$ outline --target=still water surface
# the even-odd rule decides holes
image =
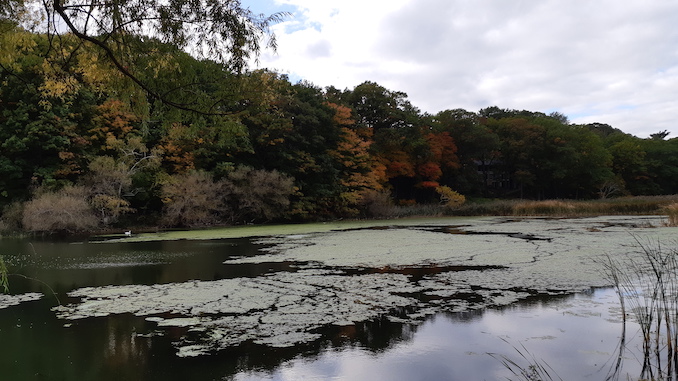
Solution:
[[[511,274],[511,261],[499,261],[507,270],[470,267],[464,271],[456,261],[411,260],[403,270],[394,265],[368,264],[350,267],[335,257],[316,262],[307,260],[305,252],[292,253],[293,249],[323,248],[317,241],[297,245],[299,239],[319,239],[336,249],[336,233],[330,231],[327,236],[279,237],[275,240],[256,238],[138,242],[66,242],[1,240],[0,248],[13,273],[23,275],[10,277],[12,295],[40,292],[43,298],[0,309],[0,367],[3,379],[16,380],[402,380],[496,380],[511,376],[497,357],[506,356],[520,363],[522,353],[549,364],[562,379],[604,380],[617,363],[622,326],[615,292],[605,288],[588,288],[581,294],[572,291],[521,293],[519,298],[502,303],[506,294],[486,305],[465,302],[496,293],[512,279],[540,269],[538,256],[531,252],[520,273],[497,278],[502,285],[490,293],[483,288],[491,271]],[[177,357],[178,343],[196,342],[222,331],[211,330],[212,319],[203,325],[161,324],[157,322],[179,316],[171,311],[116,313],[96,310],[90,316],[77,318],[59,317],[54,308],[60,304],[82,315],[93,303],[106,299],[98,295],[86,303],[69,292],[86,287],[118,287],[140,285],[159,287],[198,281],[202,284],[225,280],[294,283],[294,291],[301,287],[295,278],[279,278],[279,274],[296,274],[306,280],[305,270],[313,276],[389,276],[393,282],[402,278],[416,285],[411,289],[392,292],[402,298],[419,300],[414,304],[404,304],[383,314],[373,314],[363,321],[355,318],[353,323],[327,324],[312,327],[313,339],[263,346],[247,336],[237,344],[218,346],[197,357]],[[530,228],[531,237],[517,237],[519,225],[508,227],[506,221],[487,221],[488,238],[478,235],[478,225],[471,236],[453,239],[478,239],[477,244],[506,251],[511,243],[553,258],[555,247],[567,247],[562,230],[565,224],[547,226],[542,232]],[[637,327],[629,322],[623,374],[639,374],[639,367],[631,351],[637,346]],[[465,272],[473,274],[463,286],[465,291],[450,297],[450,284]],[[431,226],[452,227],[448,221],[429,224],[415,234],[441,234]],[[283,306],[276,304],[265,311],[248,311],[246,315],[260,319]],[[608,233],[613,241],[629,233],[612,228]],[[601,230],[601,221],[584,221],[582,232],[594,225]],[[415,320],[409,313],[415,310],[427,310]],[[213,313],[202,313],[189,316],[213,319]],[[284,257],[276,258],[269,249],[277,247]],[[444,281],[445,288],[430,286]],[[364,278],[380,285],[378,278]],[[440,236],[424,236],[425,242]],[[474,242],[459,242],[463,248]],[[399,237],[410,231],[397,231]],[[350,299],[359,306],[365,302]],[[360,236],[350,236],[354,243]],[[466,291],[477,290],[478,296]]]

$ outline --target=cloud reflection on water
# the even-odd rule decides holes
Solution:
[[[238,381],[347,380],[357,381],[440,380],[487,380],[504,379],[510,375],[498,360],[487,353],[499,353],[519,362],[521,356],[513,347],[527,349],[527,353],[551,366],[559,377],[566,380],[603,380],[615,363],[622,326],[617,314],[617,297],[613,289],[598,289],[590,295],[581,294],[543,303],[520,303],[510,307],[452,314],[438,314],[417,328],[411,340],[397,344],[383,351],[373,353],[359,347],[331,348],[311,358],[298,357],[283,364],[274,372],[241,372],[233,378]],[[623,374],[637,375],[641,366],[628,354]],[[630,323],[628,331],[633,332],[638,327]]]

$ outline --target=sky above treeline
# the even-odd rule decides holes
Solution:
[[[411,103],[425,112],[434,113],[447,109],[462,108],[473,112],[489,106],[549,113],[555,111],[565,114],[574,123],[606,123],[639,137],[667,129],[676,138],[678,133],[678,1],[668,0],[399,0],[243,0],[243,5],[258,13],[291,12],[286,21],[273,27],[278,43],[277,53],[265,51],[256,67],[271,69],[288,75],[293,82],[303,79],[322,87],[352,88],[365,81],[374,81],[390,90],[406,92]]]

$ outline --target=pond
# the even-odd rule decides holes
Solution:
[[[641,371],[632,350],[639,346],[636,326],[627,322],[624,347],[619,352],[623,325],[617,296],[603,273],[604,256],[638,252],[638,243],[675,243],[677,229],[664,227],[662,216],[585,218],[441,218],[237,228],[110,237],[86,242],[62,242],[3,239],[0,250],[10,269],[10,295],[0,295],[0,373],[12,380],[463,380],[492,380],[513,377],[502,361],[533,360],[547,365],[562,379],[604,380],[612,370],[632,378]]]

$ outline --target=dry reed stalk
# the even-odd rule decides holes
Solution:
[[[669,205],[665,207],[665,209],[668,215],[668,226],[674,227],[678,226],[678,202]]]
[[[560,200],[547,200],[543,201],[527,201],[516,204],[513,209],[515,215],[571,215],[575,212],[576,208],[573,203]]]
[[[633,316],[640,327],[643,340],[642,348],[643,352],[641,373],[639,379],[657,380],[678,379],[678,311],[678,249],[667,249],[660,244],[650,245],[636,240],[641,250],[641,257],[633,257],[607,256],[605,263],[606,275],[613,283],[619,296],[623,317],[627,312]]]

